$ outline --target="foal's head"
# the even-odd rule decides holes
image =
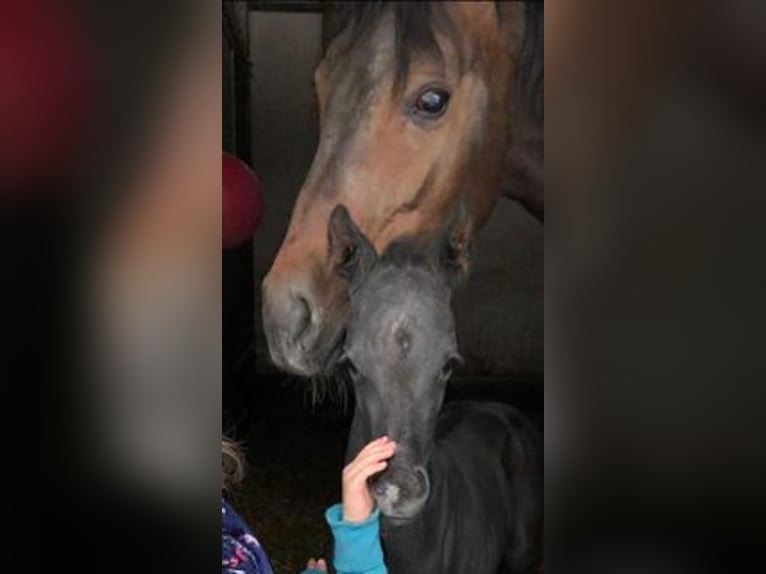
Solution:
[[[451,369],[459,359],[453,315],[450,304],[452,284],[465,273],[467,226],[456,218],[447,230],[424,244],[412,239],[395,242],[379,257],[371,243],[357,228],[344,207],[337,206],[330,217],[328,238],[331,258],[337,273],[349,282],[350,295],[348,328],[342,357],[353,378],[357,402],[354,435],[349,448],[352,455],[368,440],[386,434],[398,443],[397,451],[386,471],[376,478],[373,490],[378,506],[384,514],[392,518],[407,519],[414,517],[424,506],[430,490],[427,468],[437,417]]]

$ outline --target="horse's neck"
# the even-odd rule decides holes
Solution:
[[[542,126],[535,126],[530,119],[522,114],[512,130],[506,153],[505,173],[500,192],[504,196],[517,201],[540,221],[544,221],[544,195],[543,140]]]

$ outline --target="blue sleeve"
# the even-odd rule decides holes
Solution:
[[[336,504],[328,509],[325,514],[326,520],[332,531],[335,542],[335,554],[333,562],[338,574],[388,574],[384,563],[379,531],[379,510],[377,509],[364,521],[359,523],[347,522],[342,519],[342,504]]]

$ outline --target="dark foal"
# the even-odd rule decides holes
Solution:
[[[328,233],[330,262],[349,283],[349,322],[342,358],[355,382],[356,406],[347,454],[350,459],[369,441],[384,434],[397,441],[397,450],[387,469],[372,481],[373,495],[382,514],[382,535],[388,569],[395,574],[485,574],[529,572],[538,566],[542,512],[542,446],[540,434],[518,410],[500,403],[464,402],[449,403],[441,410],[446,384],[454,363],[459,359],[450,299],[453,286],[467,271],[465,218],[458,217],[441,236],[425,245],[412,240],[395,242],[379,257],[343,207],[338,205],[331,215]]]

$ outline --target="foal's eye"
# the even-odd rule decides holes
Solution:
[[[415,103],[414,110],[418,115],[425,118],[434,119],[440,117],[446,110],[450,95],[447,90],[440,88],[429,88],[422,92],[418,97]]]
[[[449,358],[445,363],[442,368],[441,372],[441,376],[442,380],[446,380],[450,378],[455,367],[460,365],[464,362],[461,357],[456,355]]]

